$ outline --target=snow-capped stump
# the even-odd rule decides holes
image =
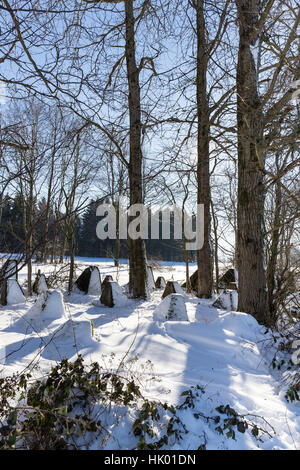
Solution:
[[[179,294],[184,295],[184,291],[182,289],[179,285],[177,281],[167,281],[163,294],[162,293],[162,298],[164,298],[169,295],[174,293],[175,294]]]
[[[153,314],[153,319],[157,321],[171,321],[169,320],[178,321],[188,321],[188,319],[185,302],[183,295],[179,294],[174,294],[172,293],[162,300],[160,304],[155,310]]]
[[[40,270],[38,270],[38,272],[36,276],[36,278],[33,284],[33,292],[39,295],[40,294],[48,291],[48,286],[47,281],[45,275],[40,272]]]
[[[166,285],[166,282],[164,277],[160,276],[156,279],[155,286],[158,289],[163,289],[161,288],[165,289]]]
[[[150,293],[154,291],[155,289],[155,284],[153,272],[152,266],[147,265],[147,286],[148,290]]]
[[[227,270],[221,277],[218,284],[219,288],[230,289],[237,290],[237,273],[235,269],[233,268],[231,268]]]
[[[128,303],[128,299],[124,294],[121,288],[118,284],[117,282],[109,280],[102,284],[102,292],[101,294],[100,301],[102,304],[107,306],[111,308],[115,306],[117,307],[120,306],[124,305]]]
[[[65,306],[63,296],[61,292],[57,290],[53,290],[46,293],[41,294],[43,301],[42,310],[41,315],[42,319],[56,320],[66,316],[65,311]]]
[[[93,295],[101,295],[101,279],[100,272],[97,266],[90,266],[83,271],[75,282],[75,285],[78,289],[86,294]]]
[[[3,280],[10,278],[12,278],[18,280],[17,266],[18,264],[17,260],[9,259],[8,259],[3,265],[0,270],[0,283],[2,279]]]
[[[26,300],[25,296],[21,287],[16,279],[7,279],[9,280],[5,281],[6,285],[6,304],[10,305],[22,303],[26,302]]]
[[[237,292],[233,291],[223,291],[217,298],[213,303],[212,306],[218,308],[229,311],[236,311],[237,307]]]

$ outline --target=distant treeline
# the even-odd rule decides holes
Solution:
[[[46,201],[42,199],[35,203],[33,208],[34,222],[32,235],[33,239],[34,255],[42,259],[50,258],[52,262],[57,256],[61,259],[68,254],[68,246],[66,238],[66,221],[63,213],[56,213],[55,207],[51,207],[47,233],[45,233],[45,213]],[[116,254],[116,240],[107,239],[102,241],[97,237],[96,230],[97,224],[101,218],[95,214],[99,202],[92,200],[86,209],[76,219],[75,242],[75,252],[77,256],[114,258]],[[6,197],[2,202],[2,211],[0,227],[0,252],[6,252],[23,253],[26,245],[26,238],[29,234],[25,234],[27,208],[23,203],[23,199],[20,195],[14,198]],[[183,240],[173,240],[173,218],[171,214],[170,240],[162,240],[160,223],[160,238],[156,240],[145,240],[147,255],[149,259],[174,261],[184,261]],[[119,258],[128,258],[128,253],[126,240],[120,240],[117,256]],[[195,252],[189,252],[190,261],[195,261]],[[149,221],[149,234],[150,232],[150,219]]]

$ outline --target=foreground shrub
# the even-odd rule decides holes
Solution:
[[[181,402],[177,407],[156,401],[151,401],[144,398],[132,374],[122,374],[103,370],[97,362],[88,366],[84,364],[83,358],[79,355],[74,362],[64,359],[49,372],[46,377],[33,381],[30,374],[15,375],[9,378],[0,379],[0,449],[59,450],[86,449],[96,442],[98,448],[104,448],[107,440],[111,438],[114,429],[126,415],[129,425],[128,431],[132,437],[135,449],[155,449],[167,448],[182,440],[189,431],[180,416],[190,410],[192,419],[201,420],[213,426],[216,434],[223,434],[227,438],[235,439],[237,432],[244,433],[249,429],[252,435],[258,440],[262,434],[272,435],[264,429],[238,413],[228,405],[216,407],[217,414],[207,416],[195,407],[202,406],[201,400],[206,391],[198,385],[183,392],[181,396]],[[206,449],[206,441],[199,438],[198,450]]]

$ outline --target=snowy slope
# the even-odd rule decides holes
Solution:
[[[83,354],[87,363],[97,361],[108,367],[117,369],[122,360],[138,375],[143,386],[143,394],[150,399],[156,399],[176,405],[182,401],[181,393],[189,387],[198,385],[204,388],[205,394],[195,401],[195,409],[180,410],[180,416],[191,432],[179,442],[168,448],[177,449],[195,449],[204,438],[208,449],[300,449],[300,407],[286,402],[284,392],[271,374],[270,365],[265,358],[270,356],[270,334],[250,316],[244,313],[230,312],[212,307],[213,300],[200,300],[192,295],[186,296],[185,303],[189,321],[156,321],[154,313],[161,303],[161,291],[155,291],[147,301],[128,300],[123,306],[109,308],[101,305],[97,296],[74,293],[64,296],[64,312],[60,310],[62,305],[59,294],[55,294],[60,305],[56,304],[52,293],[53,305],[57,310],[51,316],[47,310],[43,324],[36,321],[40,305],[34,305],[34,300],[27,300],[27,304],[9,305],[0,308],[0,373],[5,376],[24,369],[29,363],[38,365],[35,375],[43,373],[64,357],[75,359],[78,353]],[[272,438],[266,435],[260,443],[249,433],[238,433],[235,440],[218,433],[214,425],[196,416],[198,412],[208,416],[216,414],[216,406],[230,404],[240,415],[249,415],[257,424],[265,427]],[[131,449],[135,442],[128,426],[133,418],[126,416],[121,427],[115,430],[114,439],[107,440],[107,448]],[[128,266],[124,265],[118,270],[107,260],[95,264],[99,267],[102,279],[109,273],[122,287],[128,283]],[[154,268],[154,278],[161,274],[168,280],[183,282],[185,277],[183,265]],[[35,266],[46,274],[54,270],[52,266]],[[21,285],[27,272],[23,271],[19,277]],[[80,271],[87,266],[81,262]],[[99,448],[97,441],[92,448]],[[267,424],[258,417],[263,417]]]

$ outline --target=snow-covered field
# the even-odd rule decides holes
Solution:
[[[229,312],[212,307],[213,300],[200,300],[192,295],[185,295],[185,302],[188,321],[158,321],[162,291],[157,290],[145,301],[128,300],[118,307],[109,308],[99,304],[99,296],[74,292],[69,296],[63,291],[64,311],[60,309],[62,296],[57,295],[41,316],[39,304],[35,304],[36,297],[21,303],[0,307],[0,374],[4,377],[34,366],[36,376],[41,375],[63,358],[76,359],[78,352],[83,355],[86,363],[97,361],[106,367],[117,369],[122,360],[126,362],[127,366],[139,379],[143,394],[151,400],[156,399],[175,405],[183,401],[182,392],[192,386],[200,385],[206,392],[195,400],[195,407],[180,410],[180,416],[189,431],[181,441],[168,444],[167,449],[197,449],[200,443],[206,441],[206,449],[300,449],[300,405],[288,403],[272,371],[270,363],[274,353],[270,332],[258,325],[254,318],[244,313]],[[258,440],[249,432],[244,433],[236,432],[235,440],[217,432],[215,423],[200,417],[201,413],[206,416],[216,416],[216,407],[228,405],[269,432]],[[128,282],[128,264],[122,264],[118,271],[109,260],[91,260],[77,259],[77,275],[87,266],[95,264],[99,267],[102,279],[109,273],[123,288]],[[105,449],[132,449],[136,440],[129,427],[131,417],[127,416],[122,425],[112,430],[112,438],[107,441]],[[159,276],[182,283],[185,279],[184,265],[179,263],[158,266],[153,270],[155,279]],[[55,268],[50,265],[34,264],[34,271],[40,270],[48,276]],[[26,268],[19,275],[19,281],[22,286],[26,279]],[[98,449],[100,443],[94,442],[91,448]],[[191,266],[191,274],[197,267]]]

